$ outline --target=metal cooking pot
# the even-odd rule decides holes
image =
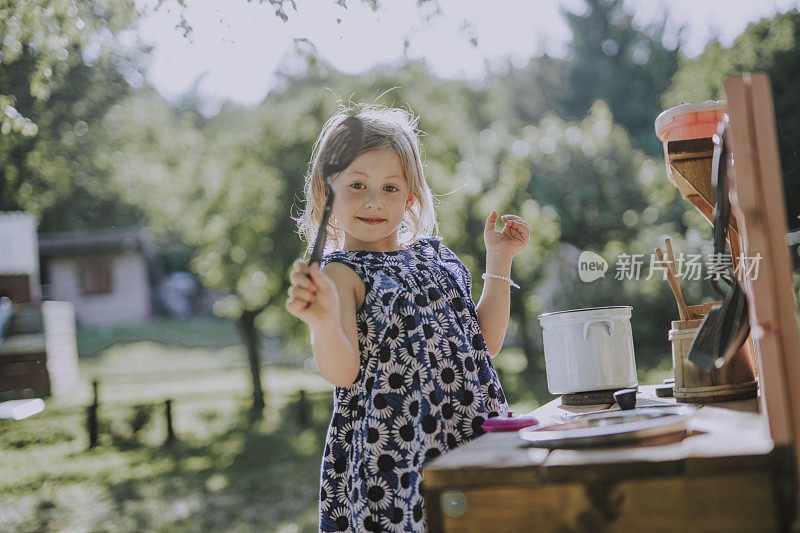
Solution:
[[[638,385],[630,320],[632,306],[610,306],[545,313],[538,317],[543,330],[546,371],[549,391],[553,394],[561,394],[633,387]]]

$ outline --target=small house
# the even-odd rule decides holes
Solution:
[[[39,234],[39,252],[41,267],[42,290],[46,299],[69,301],[74,305],[78,327],[143,323],[152,317],[152,294],[148,271],[150,247],[149,237],[146,228],[122,229],[43,234]]]

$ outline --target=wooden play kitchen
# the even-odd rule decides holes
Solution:
[[[735,167],[727,167],[732,211],[729,234],[732,256],[761,257],[758,277],[744,279],[750,335],[739,351],[708,372],[693,367],[686,354],[694,334],[690,333],[712,310],[711,306],[687,306],[670,330],[676,374],[673,392],[681,399],[659,396],[654,385],[639,385],[634,410],[622,411],[613,404],[569,406],[556,399],[530,413],[540,425],[512,432],[491,432],[430,462],[423,475],[430,532],[571,531],[787,531],[797,527],[800,432],[800,350],[790,262],[786,242],[787,225],[771,91],[767,76],[746,74],[726,79],[727,111],[730,118],[730,149],[735,156]],[[682,133],[662,136],[670,177],[686,198],[711,220],[715,198],[711,181],[710,138],[693,136],[697,130],[691,125]],[[626,432],[602,431],[600,419],[617,419],[637,430]],[[717,121],[721,105],[707,109]],[[705,120],[699,113],[677,121]]]

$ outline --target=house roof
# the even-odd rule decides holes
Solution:
[[[149,240],[149,234],[145,227],[132,228],[101,230],[87,230],[75,232],[44,233],[39,235],[39,255],[64,255],[88,252],[92,253],[129,250],[141,250]]]
[[[36,230],[37,222],[34,216],[24,211],[0,212],[0,275],[11,275],[24,274],[33,275],[38,273],[38,260]]]

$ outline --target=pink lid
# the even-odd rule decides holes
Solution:
[[[727,102],[723,100],[695,103],[686,103],[666,110],[659,114],[655,121],[656,136],[663,142],[709,137],[713,134],[722,115],[727,109]]]
[[[510,416],[514,413],[509,412],[505,417],[501,415],[496,417],[490,418],[483,423],[482,427],[485,432],[506,432],[515,431],[538,424],[538,420],[536,418],[529,416],[516,417]]]

